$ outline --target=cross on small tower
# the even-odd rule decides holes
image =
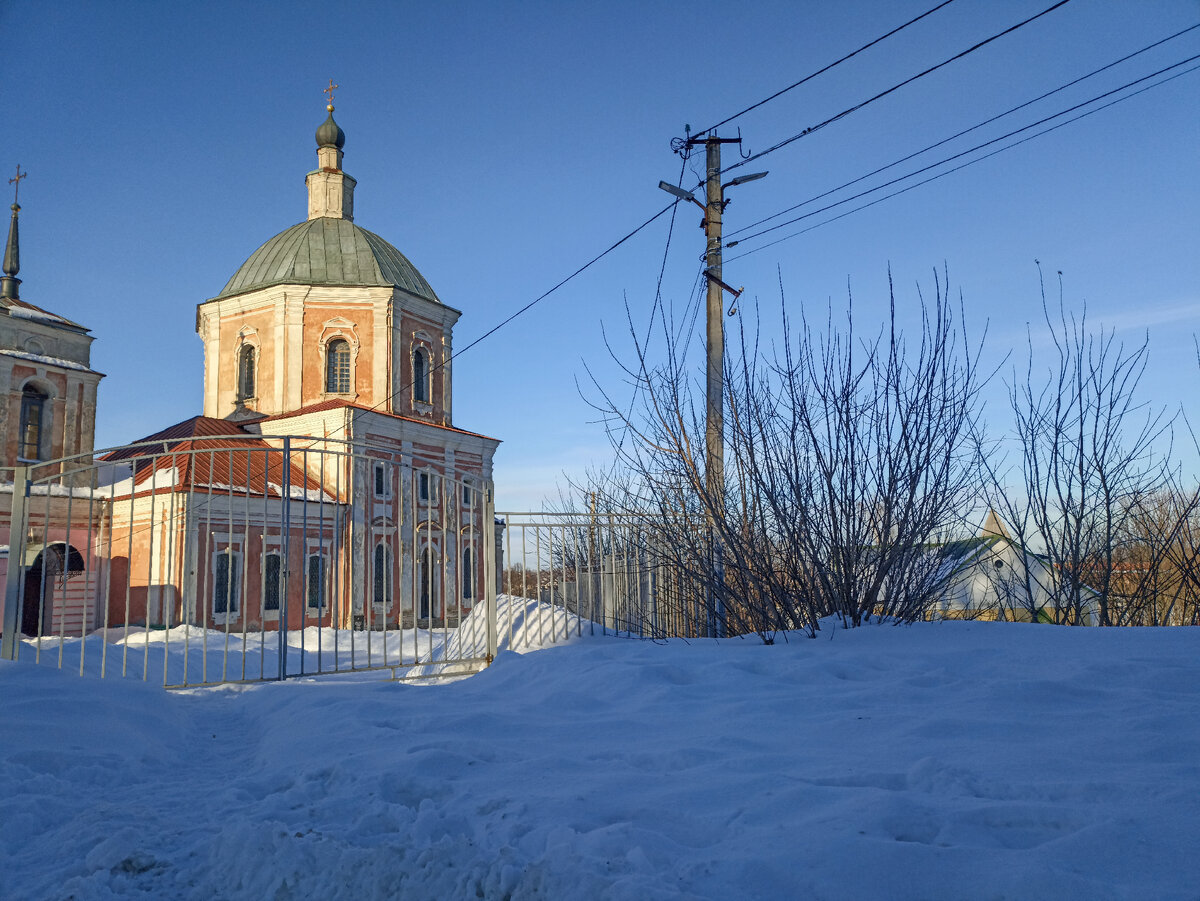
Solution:
[[[340,87],[340,85],[334,83],[331,77],[328,87],[322,90],[328,95],[328,109],[331,113],[333,111],[334,91]]]
[[[28,172],[22,173],[18,163],[15,177],[8,180],[10,184],[14,184],[14,204],[18,203],[19,187],[19,181],[28,177]]]

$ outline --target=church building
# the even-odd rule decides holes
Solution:
[[[217,294],[197,305],[196,330],[204,346],[203,412],[101,457],[98,465],[78,477],[97,520],[69,543],[95,552],[80,568],[102,583],[73,619],[68,634],[124,624],[168,628],[186,623],[238,633],[315,625],[375,629],[418,624],[452,626],[485,594],[484,564],[492,555],[491,478],[497,440],[461,428],[453,423],[452,331],[461,313],[443,302],[413,264],[391,243],[354,222],[356,181],[342,169],[345,134],[334,120],[332,101],[316,134],[317,168],[307,174],[307,217],[255,249]],[[87,366],[88,332],[73,323],[21,306],[36,341],[17,344],[0,334],[0,377],[21,385],[1,414],[22,428],[2,430],[17,456],[37,451],[41,460],[91,448],[98,375]],[[42,610],[53,609],[53,598],[42,597]]]

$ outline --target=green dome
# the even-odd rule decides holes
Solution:
[[[332,112],[332,107],[330,107],[328,117],[317,130],[315,136],[318,147],[329,146],[334,146],[339,150],[343,148],[345,143],[345,134],[333,119]]]
[[[400,251],[379,236],[345,219],[322,217],[302,222],[274,236],[255,251],[237,271],[217,297],[225,297],[279,284],[346,286],[395,286],[417,296],[441,303],[426,280]]]

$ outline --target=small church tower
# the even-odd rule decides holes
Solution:
[[[0,468],[92,452],[94,445],[97,387],[103,375],[90,368],[90,348],[93,339],[85,327],[23,300],[20,295],[19,262],[19,207],[15,193],[0,282]],[[8,181],[18,187],[25,175],[18,165],[16,176]]]

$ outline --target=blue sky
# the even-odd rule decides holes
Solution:
[[[93,363],[102,372],[97,444],[127,442],[200,411],[203,359],[194,324],[196,304],[214,295],[257,245],[305,216],[304,176],[315,164],[314,130],[324,117],[322,87],[338,81],[337,119],[347,134],[344,168],[357,179],[356,221],[399,246],[449,304],[463,311],[454,339],[460,349],[665,205],[656,182],[680,176],[670,138],[727,117],[935,5],[934,0],[711,3],[469,3],[293,4],[7,3],[0,5],[7,155],[0,172],[22,167],[22,297],[89,325],[95,336]],[[860,328],[880,322],[890,265],[903,317],[944,266],[974,334],[987,327],[989,360],[1024,349],[1026,324],[1041,317],[1036,259],[1051,276],[1062,270],[1067,302],[1136,342],[1149,330],[1152,355],[1142,394],[1151,403],[1197,410],[1194,336],[1200,329],[1199,71],[914,190],[735,261],[767,237],[730,249],[725,278],[761,303],[768,336],[776,329],[781,279],[789,311],[844,309],[850,284]],[[603,332],[621,355],[631,350],[624,304],[644,331],[668,235],[664,219],[456,361],[455,424],[502,438],[495,476],[500,508],[536,508],[563,477],[608,460],[606,438],[576,382],[592,397],[585,366],[617,394],[628,393],[607,353]],[[769,178],[737,188],[725,217],[728,232],[857,177],[1200,21],[1197,0],[1074,0],[1027,27],[756,163]],[[1051,5],[1050,0],[957,0],[928,19],[721,129],[760,151]],[[868,186],[1020,127],[1200,52],[1200,29],[870,182]],[[679,208],[662,295],[678,311],[688,304],[703,248],[697,209]],[[987,418],[997,433],[1009,423],[998,381]]]

